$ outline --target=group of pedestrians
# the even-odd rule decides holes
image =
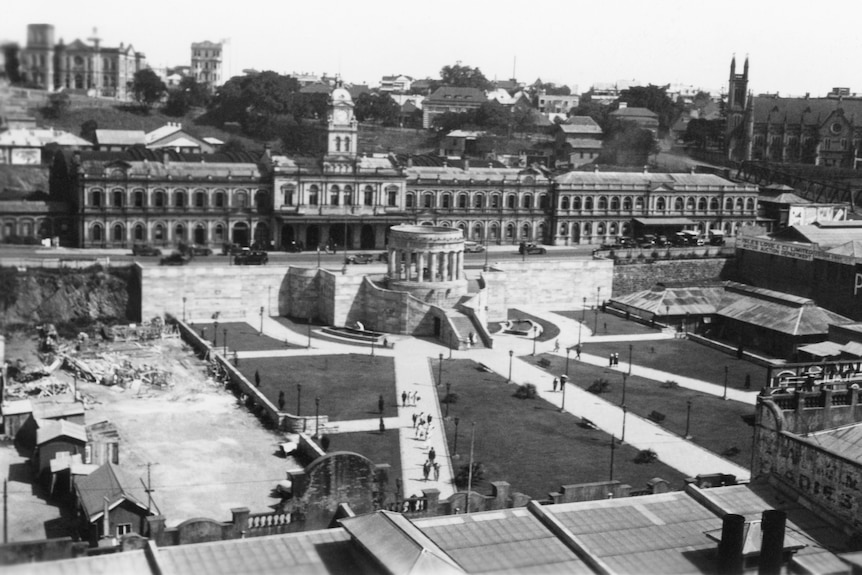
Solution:
[[[422,412],[412,414],[413,416],[414,438],[426,441],[434,427],[432,424],[433,416],[431,413],[426,415]]]
[[[432,446],[428,453],[428,457],[423,465],[423,475],[424,481],[427,481],[433,471],[433,480],[438,482],[440,474],[440,464],[436,460],[436,452]]]
[[[418,401],[419,401],[420,397],[417,391],[410,392],[402,391],[401,398],[403,407],[412,406],[416,406]]]
[[[614,367],[619,365],[619,353],[610,353],[609,356],[609,365],[610,367]]]

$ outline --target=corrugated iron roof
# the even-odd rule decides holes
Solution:
[[[128,488],[131,484],[130,480],[126,478],[120,469],[109,462],[103,465],[98,469],[88,475],[79,477],[74,484],[80,503],[90,522],[94,521],[103,514],[106,498],[109,508],[112,508],[122,501],[127,500],[146,510],[146,506],[141,503],[129,492]]]
[[[47,420],[37,419],[38,426],[36,444],[41,445],[59,437],[67,437],[81,442],[82,444],[87,442],[86,432],[84,426],[79,424],[64,420]]]
[[[713,174],[652,173],[632,172],[571,171],[554,178],[559,184],[571,186],[596,186],[601,185],[612,186],[621,185],[642,187],[646,189],[658,185],[671,186],[676,189],[683,186],[698,186],[705,188],[724,189],[729,192],[740,191],[752,191],[757,189],[753,186],[744,184],[736,184]]]
[[[138,144],[145,144],[145,132],[142,130],[120,130],[96,129],[96,140],[99,145],[119,145],[130,146]]]
[[[64,575],[120,574],[127,575],[152,575],[153,571],[143,549],[134,550],[100,555],[40,563],[29,563],[14,565],[3,565],[3,571],[5,575],[37,575],[41,574]]]

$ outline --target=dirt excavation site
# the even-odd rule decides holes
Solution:
[[[208,376],[208,363],[198,358],[177,336],[144,340],[106,342],[77,353],[72,346],[61,344],[55,357],[65,357],[61,368],[53,370],[47,377],[32,379],[22,386],[10,385],[10,392],[49,400],[72,394],[59,392],[66,385],[71,393],[75,384],[85,407],[85,425],[107,420],[115,425],[119,435],[119,466],[131,485],[126,486],[137,499],[147,505],[145,486],[149,477],[155,513],[163,514],[169,527],[191,518],[205,517],[220,521],[231,520],[230,508],[248,507],[252,513],[270,511],[279,500],[271,496],[274,485],[285,476],[285,460],[277,455],[280,435],[267,429],[225,387]],[[7,360],[32,371],[45,366],[45,355],[33,352],[44,343],[32,338],[13,337],[6,345]],[[38,499],[44,511],[31,518],[15,516],[17,540],[46,537],[45,507],[59,511],[40,489],[32,489],[33,506]],[[2,445],[4,467],[23,457],[9,442]],[[17,486],[17,497],[26,497],[25,486]]]

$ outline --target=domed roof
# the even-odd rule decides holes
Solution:
[[[335,103],[343,102],[348,103],[352,103],[352,98],[348,90],[343,87],[344,86],[338,85],[332,92],[330,96],[332,102]]]

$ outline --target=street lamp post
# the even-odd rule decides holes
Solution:
[[[514,354],[513,350],[509,350],[509,372],[508,376],[507,383],[511,383],[512,379],[512,362],[513,354]]]
[[[633,344],[629,344],[629,365],[628,374],[631,375],[632,371],[632,358]]]
[[[227,358],[228,349],[227,328],[223,328],[224,351],[225,358],[226,356]]]
[[[319,438],[319,410],[320,398],[318,395],[315,399],[316,413],[315,411],[316,427],[315,438]]]
[[[670,322],[669,305],[666,305],[666,324],[669,328],[670,325]]]
[[[371,339],[371,356],[374,357],[375,339]]]
[[[687,408],[686,423],[684,439],[691,439],[690,430],[690,417],[691,413],[692,401],[690,397],[687,401]]]
[[[566,386],[568,377],[565,373],[561,378],[561,384],[562,396],[560,412],[563,413],[565,410]]]
[[[219,322],[216,320],[214,321],[213,340],[213,347],[217,347],[217,334]]]
[[[265,308],[264,306],[261,306],[259,311],[260,319],[260,325],[259,336],[263,336],[263,320]]]
[[[182,313],[183,321],[184,323],[186,320],[186,305],[187,297],[184,296],[182,299],[183,305],[183,309]]]
[[[569,355],[571,350],[568,346],[566,349],[566,361],[565,374],[568,375],[569,371]]]
[[[724,368],[724,377],[723,398],[725,400],[727,400],[727,395],[728,375],[728,371],[729,367],[726,365]]]
[[[536,356],[536,346],[538,331],[538,326],[534,325],[533,330],[534,328],[533,345],[532,356]]]
[[[301,395],[302,385],[301,383],[297,383],[297,417],[301,416]]]
[[[622,399],[621,403],[625,406],[626,398],[626,386],[628,374],[624,372],[622,375],[623,379],[622,395]]]
[[[460,422],[460,418],[455,416],[454,420],[455,426],[455,433],[453,449],[454,454],[453,457],[456,458],[458,457],[457,449],[458,431],[458,427]]]
[[[622,407],[623,413],[622,432],[621,436],[620,443],[624,443],[625,441],[626,422],[627,412],[627,408],[624,404]]]
[[[600,285],[597,289],[597,295],[595,313],[594,334],[597,334],[597,327],[599,310],[600,300],[600,296],[601,288]]]
[[[438,386],[442,384],[442,373],[443,361],[444,357],[443,353],[439,353],[439,358],[438,379],[437,384]]]
[[[585,295],[583,298],[582,315],[582,319],[579,324],[578,337],[578,344],[580,347],[581,341],[581,335],[583,323],[585,323],[586,306],[587,298]]]
[[[450,389],[451,391],[451,382],[447,382],[446,387],[446,406],[445,417],[447,417],[448,419],[449,413],[449,406],[451,402]]]

